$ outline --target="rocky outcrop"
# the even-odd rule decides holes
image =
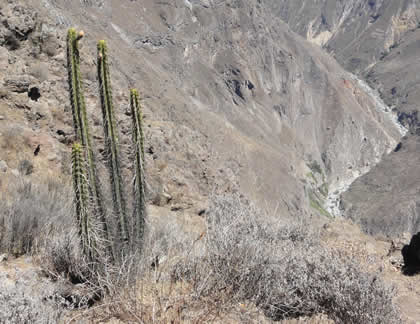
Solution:
[[[411,273],[420,271],[420,232],[412,236],[409,244],[404,246],[401,252],[403,256],[405,269],[406,269],[406,272]]]

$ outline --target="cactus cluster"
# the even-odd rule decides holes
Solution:
[[[106,42],[102,40],[98,42],[97,47],[98,54],[97,61],[97,67],[105,143],[106,163],[109,171],[113,208],[113,212],[107,212],[103,204],[103,196],[97,174],[94,151],[92,147],[92,140],[90,136],[80,68],[80,60],[78,43],[84,35],[82,31],[78,33],[72,28],[68,30],[67,44],[68,74],[69,90],[76,140],[72,150],[72,174],[75,197],[75,210],[83,253],[92,260],[96,257],[98,250],[105,251],[110,259],[115,260],[126,253],[128,248],[139,250],[143,239],[146,213],[144,167],[144,137],[142,127],[142,116],[138,91],[134,89],[130,90],[130,102],[133,130],[133,142],[132,147],[135,158],[132,218],[128,218],[121,168],[118,140],[113,104]],[[118,229],[115,234],[110,231],[109,220],[111,214],[115,216]],[[96,234],[93,223],[100,224],[101,231]],[[100,246],[99,242],[105,242],[105,246]]]

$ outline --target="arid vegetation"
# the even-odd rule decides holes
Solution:
[[[355,264],[336,251],[328,248],[321,243],[316,231],[304,222],[282,223],[279,217],[265,215],[237,195],[213,197],[206,219],[206,231],[198,237],[194,237],[174,222],[164,227],[149,226],[142,256],[127,256],[120,266],[110,263],[104,264],[106,271],[93,272],[80,250],[76,223],[72,221],[66,201],[70,203],[62,185],[51,183],[40,186],[32,186],[22,182],[7,201],[2,202],[2,250],[17,254],[36,253],[44,274],[50,278],[82,283],[77,289],[51,293],[45,301],[39,300],[40,306],[24,303],[28,318],[37,314],[39,307],[47,307],[57,313],[64,304],[70,309],[79,308],[86,309],[66,313],[65,317],[91,316],[97,318],[125,318],[128,322],[151,323],[166,323],[172,320],[193,323],[211,322],[228,318],[240,321],[266,317],[266,321],[324,314],[337,323],[400,323],[398,312],[392,302],[394,292],[379,277],[365,273]],[[1,293],[2,298],[21,300],[21,295],[6,290]],[[95,308],[87,308],[95,303]]]

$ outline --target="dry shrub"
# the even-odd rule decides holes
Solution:
[[[180,264],[175,274],[178,279],[186,280],[192,284],[196,295],[201,298],[220,299],[221,292],[228,295],[230,302],[234,304],[250,301],[263,311],[270,318],[277,320],[324,313],[337,322],[346,323],[400,323],[398,312],[393,303],[394,290],[390,288],[377,276],[362,272],[356,264],[321,244],[317,234],[311,233],[309,224],[280,225],[278,220],[263,215],[249,204],[243,203],[238,196],[232,197],[220,197],[213,201],[208,218],[208,231],[206,236],[204,256],[186,260]]]
[[[278,218],[268,217],[238,196],[221,196],[213,198],[207,217],[207,231],[201,235],[190,234],[174,220],[166,219],[148,226],[148,234],[141,253],[127,256],[117,265],[104,258],[99,260],[97,264],[88,264],[81,255],[77,233],[74,228],[72,211],[67,190],[62,184],[50,181],[43,185],[35,185],[21,180],[13,190],[8,190],[8,198],[1,201],[0,245],[2,250],[18,255],[33,252],[35,246],[41,250],[43,267],[51,276],[63,277],[74,283],[83,282],[83,289],[59,294],[62,299],[71,300],[69,307],[88,307],[101,298],[102,303],[75,315],[75,322],[82,317],[90,316],[96,320],[114,318],[137,323],[158,323],[181,322],[207,323],[216,321],[227,322],[262,322],[262,312],[268,319],[277,320],[322,314],[339,323],[400,323],[398,312],[393,303],[394,292],[377,276],[362,272],[357,265],[339,253],[322,245],[317,234],[310,230],[310,224],[296,222],[285,224]],[[5,305],[11,305],[22,298],[8,294],[0,297],[8,299]],[[37,313],[29,312],[30,316],[43,316]]]
[[[62,310],[61,310],[50,303],[43,301],[41,296],[28,296],[24,293],[26,292],[25,283],[18,283],[12,286],[0,281],[0,291],[0,323],[7,323],[14,324],[27,323],[52,324],[59,323],[59,320],[62,316]]]
[[[76,322],[78,316],[92,316],[97,320],[115,317],[131,322],[146,323],[235,321],[239,322],[254,321],[261,322],[261,312],[270,319],[277,320],[322,314],[339,323],[400,323],[398,312],[393,303],[394,292],[377,276],[362,272],[357,265],[336,251],[323,246],[315,232],[310,230],[310,224],[296,222],[287,224],[281,223],[279,218],[268,217],[236,195],[214,197],[207,216],[207,231],[201,235],[191,235],[174,220],[164,221],[149,225],[147,238],[140,254],[126,256],[121,264],[115,265],[106,259],[100,259],[96,265],[88,264],[81,255],[77,233],[74,229],[68,191],[62,184],[50,181],[42,185],[36,185],[20,180],[14,188],[9,188],[7,199],[3,198],[0,203],[0,245],[2,250],[18,255],[33,252],[36,246],[42,250],[44,269],[54,276],[68,278],[72,283],[83,282],[84,288],[78,296],[73,291],[60,296],[66,299],[73,298],[73,307],[88,306],[99,299],[104,299],[101,304],[76,315]],[[3,304],[8,305],[24,298],[7,295],[0,296],[7,299]],[[30,316],[43,316],[37,313],[29,312]]]
[[[5,149],[10,149],[8,150],[15,149],[22,141],[22,135],[23,131],[22,127],[18,126],[7,126],[1,130],[2,138],[2,148]]]
[[[60,182],[53,180],[48,180],[44,183],[39,184],[35,184],[19,178],[17,182],[8,186],[1,195],[0,206],[0,251],[9,253],[17,256],[33,252],[34,248],[47,237],[57,229],[71,227],[71,212],[68,188]]]
[[[213,198],[207,218],[207,230],[205,234],[193,237],[171,223],[164,227],[151,227],[143,255],[137,259],[128,258],[124,267],[110,271],[106,280],[111,288],[103,304],[89,314],[95,318],[120,318],[129,322],[148,323],[161,323],[178,322],[193,323],[230,322],[263,322],[262,313],[270,320],[278,320],[312,316],[321,314],[338,323],[400,323],[398,312],[393,303],[394,291],[377,276],[362,272],[357,265],[340,254],[322,245],[317,234],[310,230],[310,225],[305,223],[282,224],[278,218],[270,218],[236,196],[222,196]],[[129,272],[135,273],[128,279]]]
[[[40,254],[42,259],[42,263],[41,265],[44,271],[49,274],[50,277],[57,278],[59,277],[67,279],[73,283],[78,283],[82,281],[83,273],[87,271],[83,271],[83,259],[79,245],[79,239],[75,229],[63,229],[50,234],[49,237],[44,239],[42,252]]]

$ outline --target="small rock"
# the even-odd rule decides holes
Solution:
[[[4,120],[6,118],[4,116],[0,115],[0,120]]]
[[[47,158],[49,162],[50,161],[54,161],[57,160],[57,155],[55,154],[49,154]]]
[[[10,91],[18,93],[22,93],[27,92],[31,83],[32,79],[33,78],[27,75],[23,75],[23,76],[7,78],[4,82],[4,87]]]
[[[183,206],[179,205],[175,205],[171,207],[171,211],[175,211],[173,212],[184,210]]]
[[[163,198],[165,198],[167,203],[168,203],[172,200],[172,196],[169,194],[165,192],[162,193]]]
[[[11,172],[15,177],[19,177],[20,175],[19,171],[16,169],[12,169]]]
[[[8,260],[8,254],[6,253],[4,253],[0,255],[0,262],[3,262]]]
[[[394,257],[391,257],[390,260],[390,262],[395,268],[400,269],[404,266],[402,265],[404,265],[402,260],[398,258]]]
[[[8,166],[6,162],[2,160],[0,162],[0,172],[6,172],[8,168]]]

